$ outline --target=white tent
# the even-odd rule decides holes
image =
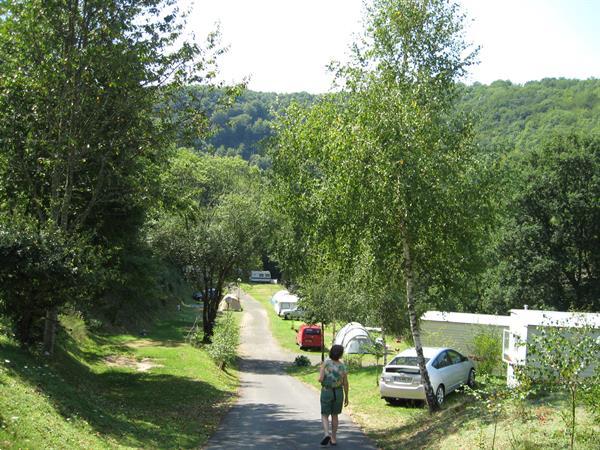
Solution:
[[[373,345],[373,342],[368,332],[360,323],[354,322],[350,322],[340,329],[335,338],[334,344],[343,346],[346,354],[368,353],[371,351],[367,348]]]
[[[218,309],[220,311],[224,311],[228,310],[233,311],[241,311],[242,309],[239,299],[235,295],[231,294],[226,294],[223,298],[220,303]]]

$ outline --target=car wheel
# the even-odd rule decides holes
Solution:
[[[475,370],[473,369],[471,369],[468,376],[467,384],[470,388],[474,388],[475,386]]]
[[[444,387],[443,385],[439,385],[436,391],[436,400],[438,404],[438,405],[442,405],[444,401],[445,397],[445,392]]]
[[[397,406],[401,404],[401,401],[398,399],[393,398],[389,397],[384,397],[384,399],[386,402],[388,404],[392,406]]]

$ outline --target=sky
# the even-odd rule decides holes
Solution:
[[[249,88],[258,91],[285,93],[305,91],[312,93],[322,93],[331,90],[332,78],[326,67],[331,60],[344,61],[348,55],[348,48],[362,28],[362,0],[195,0],[189,20],[190,27],[197,36],[205,36],[219,22],[223,41],[230,49],[220,60],[220,77],[227,82],[239,82],[247,78]],[[480,47],[479,63],[464,81],[488,84],[499,79],[520,83],[550,77],[582,78],[600,78],[600,0],[459,0],[467,17],[467,40]],[[180,0],[186,4],[194,0]]]

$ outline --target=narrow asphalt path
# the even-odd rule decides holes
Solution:
[[[319,395],[317,391],[285,373],[284,366],[292,361],[295,355],[285,351],[277,344],[269,329],[267,315],[261,304],[248,295],[243,295],[242,302],[244,313],[241,326],[240,367],[241,386],[239,399],[223,420],[218,430],[211,438],[205,448],[210,450],[227,449],[310,449],[321,448],[319,444],[322,437],[320,414]],[[377,448],[346,415],[342,413],[338,433],[338,446],[331,448],[348,449],[368,449],[373,450]]]

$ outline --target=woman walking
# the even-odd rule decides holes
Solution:
[[[348,403],[348,390],[349,388],[347,375],[348,371],[345,365],[340,359],[342,357],[344,349],[342,345],[333,345],[330,350],[328,359],[323,362],[320,369],[319,380],[322,386],[320,398],[322,421],[324,435],[320,445],[325,446],[329,444],[333,446],[337,445],[337,437],[336,435],[339,421],[338,416],[342,410],[342,404],[347,407]],[[329,417],[331,414],[331,434],[329,430]]]

